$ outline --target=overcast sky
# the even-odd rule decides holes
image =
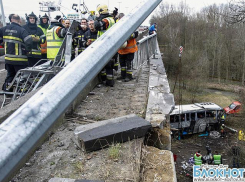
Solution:
[[[22,16],[24,16],[26,12],[28,15],[32,11],[38,15],[39,15],[39,2],[41,2],[41,0],[2,0],[3,3],[5,16],[7,16],[11,13],[16,13]],[[95,10],[96,10],[96,6],[99,4],[106,4],[108,5],[110,10],[113,10],[115,6],[116,7],[118,8],[120,12],[124,12],[125,14],[127,13],[142,1],[143,0],[84,0],[85,5],[87,6],[90,11]],[[203,1],[197,0],[183,0],[193,11],[198,11],[203,7],[216,3],[217,4],[226,3],[229,1],[227,0],[201,0]],[[61,0],[63,2],[60,4],[68,9],[71,9],[72,4],[74,3],[78,4],[79,0]],[[178,5],[182,0],[164,0],[161,2],[171,4]],[[64,8],[62,8],[62,10],[65,14],[69,12],[69,11]],[[58,2],[59,0],[54,0],[52,1]],[[149,22],[149,17],[146,22],[145,23]],[[83,0],[80,1],[83,2]]]

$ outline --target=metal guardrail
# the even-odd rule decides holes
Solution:
[[[134,70],[138,70],[139,68],[146,60],[149,61],[150,57],[153,55],[155,58],[155,53],[157,49],[156,50],[157,42],[157,38],[156,34],[154,34],[152,35],[146,36],[137,42],[138,46],[138,51],[135,55],[135,57],[133,61],[133,68]]]
[[[122,45],[147,17],[158,5],[162,0],[148,0],[139,5],[104,34],[70,63],[70,64],[61,71],[49,82],[44,86],[32,97],[7,119],[0,126],[0,181],[7,181],[12,177],[12,173],[18,169],[17,166],[23,162],[35,145],[55,123],[59,117],[63,114],[68,107],[76,98],[79,94],[101,70]]]

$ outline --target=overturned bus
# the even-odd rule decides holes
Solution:
[[[190,134],[203,132],[212,130],[216,130],[220,127],[221,117],[223,113],[223,108],[218,105],[213,103],[208,102],[206,103],[198,103],[186,105],[176,105],[170,114],[170,125],[172,130],[175,131],[180,131],[183,135],[186,134]]]

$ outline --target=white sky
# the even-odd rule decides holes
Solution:
[[[43,0],[2,0],[4,8],[4,12],[6,17],[11,13],[15,13],[24,16],[26,12],[28,15],[32,11],[38,15],[39,15],[39,2]],[[85,3],[86,5],[90,11],[95,10],[96,10],[96,6],[99,4],[105,4],[109,5],[109,9],[112,10],[116,7],[118,8],[120,12],[122,12],[126,14],[137,5],[141,2],[143,1],[141,0],[84,0]],[[191,8],[195,11],[198,11],[203,7],[216,3],[216,4],[227,3],[230,1],[228,0],[201,0],[203,1],[197,0],[183,0],[184,3],[185,3]],[[65,7],[69,9],[71,9],[72,4],[74,3],[78,4],[79,0],[63,0],[61,4]],[[161,2],[171,4],[178,5],[182,0],[164,0]],[[149,18],[147,18],[144,24],[148,24],[149,20]],[[64,13],[65,14],[69,12],[63,9]],[[57,2],[60,0],[54,0],[53,1]],[[84,1],[83,0],[81,0],[82,3]]]

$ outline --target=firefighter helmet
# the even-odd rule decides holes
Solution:
[[[33,12],[29,14],[26,18],[26,19],[28,22],[30,17],[34,17],[35,18],[35,22],[37,22],[37,17]]]
[[[45,18],[49,20],[49,17],[46,13],[39,18],[41,19]]]
[[[109,13],[108,8],[108,6],[104,4],[100,4],[97,6],[97,10],[99,14],[108,14]]]

